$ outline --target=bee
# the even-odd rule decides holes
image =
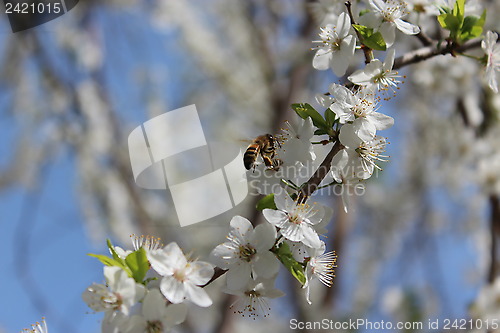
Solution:
[[[248,147],[245,153],[243,159],[246,170],[250,170],[253,166],[254,170],[259,153],[264,161],[264,163],[268,169],[276,170],[277,171],[282,163],[281,159],[275,158],[276,152],[276,148],[281,146],[279,140],[270,134],[265,134],[257,137],[253,141]]]

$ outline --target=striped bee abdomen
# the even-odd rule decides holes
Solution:
[[[254,164],[257,158],[259,151],[259,145],[257,144],[253,144],[249,146],[248,147],[243,157],[244,165],[247,170],[250,170]]]

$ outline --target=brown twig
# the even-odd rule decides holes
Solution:
[[[481,44],[481,39],[475,39],[468,41],[461,45],[456,44],[445,41],[440,42],[435,46],[430,46],[415,50],[395,59],[393,69],[398,69],[408,65],[414,64],[431,58],[440,55],[453,54],[463,52],[467,50],[479,47]]]
[[[318,188],[320,183],[324,179],[331,168],[331,163],[333,158],[338,152],[344,148],[340,141],[336,141],[332,148],[321,164],[315,172],[307,182],[301,187],[298,198],[298,202],[301,203],[305,202],[310,195]]]
[[[418,38],[421,43],[425,46],[430,46],[435,43],[437,42],[421,30],[420,31],[415,37]]]

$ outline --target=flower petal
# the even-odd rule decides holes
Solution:
[[[314,229],[308,225],[304,224],[301,224],[302,228],[301,233],[303,236],[302,243],[303,243],[307,246],[314,248],[319,248],[321,245],[321,240],[320,240],[318,235]]]
[[[161,279],[160,285],[160,289],[163,295],[171,302],[175,304],[182,303],[186,295],[185,284],[179,281],[171,276],[166,276]]]
[[[404,21],[400,19],[395,19],[394,22],[397,28],[402,32],[408,35],[414,35],[419,33],[420,32],[420,28],[417,26],[411,23]]]
[[[339,15],[337,23],[337,32],[340,38],[343,39],[348,36],[350,31],[351,25],[351,21],[349,16],[344,12],[343,12]]]
[[[377,112],[372,112],[371,114],[367,116],[367,118],[370,122],[374,124],[374,125],[377,130],[384,130],[389,128],[393,126],[394,122],[393,118],[387,115]]]
[[[252,271],[250,263],[245,262],[241,262],[230,268],[226,275],[227,287],[232,290],[239,290],[245,287],[248,282],[251,278],[251,271]]]
[[[196,261],[189,264],[190,269],[188,275],[189,273],[189,280],[196,285],[203,285],[207,283],[212,277],[214,273],[214,267],[209,263],[201,261]]]
[[[355,134],[355,129],[354,125],[350,124],[346,124],[341,127],[339,137],[340,141],[344,146],[355,149],[356,148],[360,145],[362,141],[356,133]]]
[[[313,58],[313,67],[318,70],[325,70],[329,68],[330,66],[331,59],[332,55],[332,50],[325,48],[319,48]]]
[[[269,250],[274,244],[276,240],[277,233],[275,227],[270,224],[262,223],[256,227],[254,232],[250,240],[250,244],[257,249],[258,252],[265,251]]]
[[[254,279],[261,278],[271,278],[278,273],[280,267],[279,262],[274,254],[269,251],[263,252],[265,253],[260,253],[258,259],[255,263],[253,267]]]
[[[234,216],[231,220],[230,225],[232,229],[235,229],[230,232],[239,239],[240,239],[242,243],[247,243],[248,239],[252,233],[253,229],[251,222],[247,219],[241,216]]]
[[[278,210],[268,209],[264,209],[262,212],[267,221],[273,225],[277,227],[281,227],[283,223],[285,223],[288,219],[286,213],[283,212]]]
[[[207,307],[211,305],[212,305],[212,301],[204,289],[200,287],[187,283],[185,287],[187,298],[195,304],[201,307]]]

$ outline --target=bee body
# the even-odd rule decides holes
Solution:
[[[243,157],[245,168],[249,171],[252,167],[255,169],[257,159],[260,154],[267,168],[270,169],[278,170],[280,165],[282,164],[281,160],[275,158],[276,152],[276,147],[280,145],[278,140],[270,134],[264,134],[254,139],[253,141],[248,147]]]

